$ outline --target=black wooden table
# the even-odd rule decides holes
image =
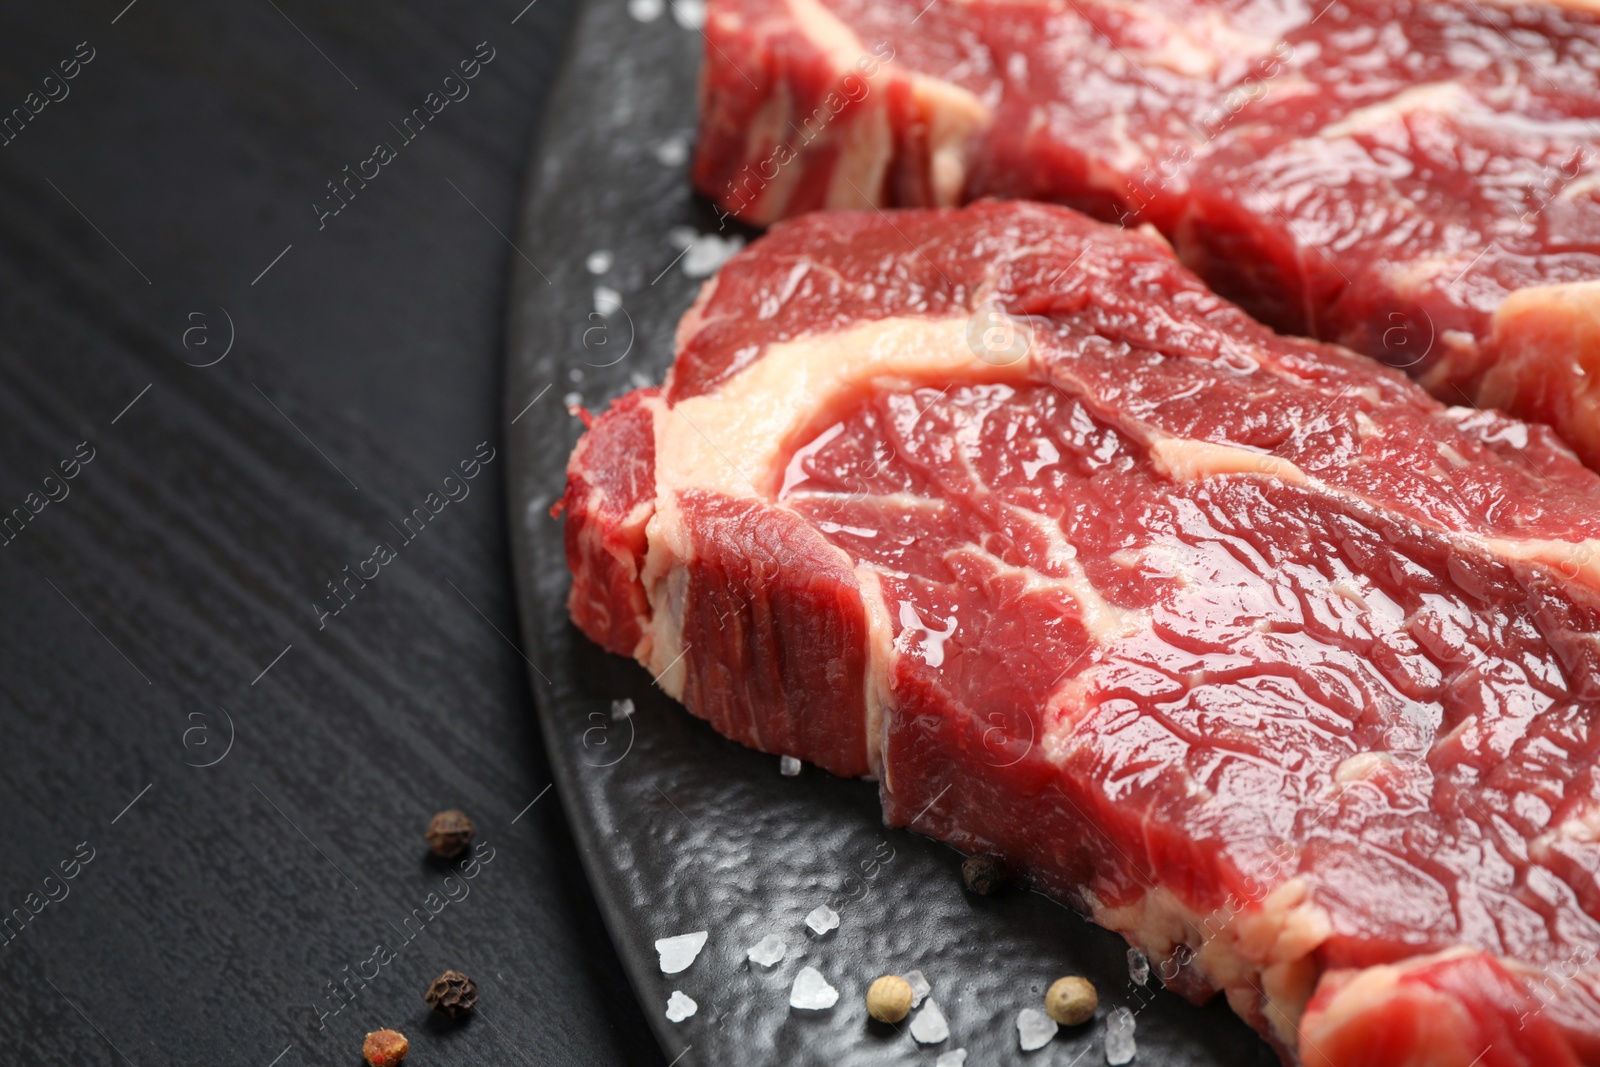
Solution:
[[[506,271],[524,167],[571,13],[568,0],[309,4],[302,0],[72,0],[0,13],[0,646],[0,1064],[285,1066],[358,1063],[363,1033],[387,1025],[407,1032],[417,1064],[660,1063],[580,871],[538,738],[513,611],[506,546],[500,386]],[[474,815],[481,861],[464,869],[430,861],[421,836],[433,811],[458,805]],[[474,975],[483,993],[477,1018],[457,1028],[429,1020],[421,991],[447,965]]]

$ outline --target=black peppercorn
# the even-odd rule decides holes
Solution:
[[[466,851],[473,839],[474,829],[470,818],[462,811],[453,809],[440,812],[432,818],[426,837],[433,852],[441,857],[454,858]]]
[[[458,971],[449,968],[431,983],[423,997],[433,1010],[451,1019],[458,1019],[471,1011],[477,1001],[478,989],[472,979]]]
[[[997,855],[985,853],[968,856],[962,863],[963,880],[967,890],[980,895],[990,895],[1005,887],[1009,880],[1003,860]]]

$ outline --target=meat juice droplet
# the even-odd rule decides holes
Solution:
[[[1134,1034],[1136,1024],[1132,1012],[1124,1006],[1115,1009],[1108,1015],[1106,1025],[1105,1049],[1106,1061],[1110,1067],[1120,1067],[1133,1061],[1136,1054],[1136,1046]]]
[[[1130,948],[1127,952],[1127,958],[1130,978],[1133,983],[1142,987],[1148,983],[1149,975],[1149,964],[1145,955],[1138,948]]]
[[[944,644],[956,633],[958,622],[953,611],[947,620],[944,629],[936,629],[920,617],[914,605],[907,601],[900,601],[898,618],[902,629],[900,637],[907,643],[918,641],[922,643],[921,657],[929,667],[939,668],[944,662]]]

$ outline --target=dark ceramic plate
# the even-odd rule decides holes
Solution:
[[[1130,985],[1123,942],[1040,895],[1016,891],[981,899],[962,890],[958,854],[944,845],[882,825],[875,784],[837,779],[808,766],[798,777],[780,777],[778,759],[727,742],[658,691],[641,667],[594,647],[566,621],[561,525],[548,511],[562,491],[565,460],[582,427],[563,407],[570,400],[596,411],[631,386],[659,383],[671,359],[672,330],[700,283],[685,273],[710,247],[683,253],[683,227],[716,234],[716,215],[689,188],[683,151],[693,137],[696,74],[702,42],[687,2],[658,13],[650,0],[592,0],[582,9],[563,76],[551,97],[525,203],[511,292],[506,411],[517,580],[526,649],[556,783],[610,932],[668,1059],[685,1065],[820,1064],[933,1064],[939,1054],[965,1047],[969,1064],[1103,1064],[1104,1015],[1119,1004],[1137,1011],[1138,1064],[1153,1067],[1272,1067],[1277,1058],[1219,1002],[1199,1009],[1158,988]],[[939,1045],[918,1045],[905,1029],[868,1023],[862,996],[876,974],[923,970],[949,1023],[950,1037]],[[1101,992],[1100,1016],[1032,1053],[1020,1052],[1015,1020],[1020,1009],[1038,1005],[1050,980],[1073,972],[1091,977]],[[816,967],[841,993],[836,1007],[820,1012],[792,1011],[787,1000],[798,969]],[[654,941],[703,929],[710,937],[693,966],[672,977],[660,973]],[[769,933],[785,940],[789,956],[769,971],[747,962],[745,951]],[[830,904],[843,919],[837,931],[815,938],[803,921],[818,904]],[[663,1014],[674,989],[698,1003],[694,1017],[674,1025]],[[620,311],[595,312],[599,285],[621,296]],[[633,715],[616,717],[618,700],[632,701]]]

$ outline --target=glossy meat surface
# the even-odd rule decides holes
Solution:
[[[1340,343],[1405,369],[1447,403],[1492,406],[1556,427],[1590,463],[1600,462],[1600,88],[1600,15],[1571,5],[1387,0],[1037,0],[714,0],[709,18],[696,184],[729,212],[759,225],[821,207],[947,205],[989,195],[1051,200],[1130,225],[1155,224],[1202,278],[1273,327]]]
[[[693,711],[744,743],[881,780],[886,818],[965,848],[1002,852],[1034,881],[1146,950],[1165,984],[1197,1000],[1218,991],[1292,1063],[1365,1067],[1600,1063],[1600,785],[1592,720],[1600,701],[1600,480],[1543,429],[1436,402],[1402,376],[1338,348],[1279,337],[1213,294],[1157,239],[1046,207],[988,201],[963,210],[824,213],[774,228],[710,282],[679,330],[679,357],[663,390],[629,394],[601,416],[572,458],[567,499],[574,620],[609,647],[636,655]],[[625,447],[649,420],[653,447]]]

